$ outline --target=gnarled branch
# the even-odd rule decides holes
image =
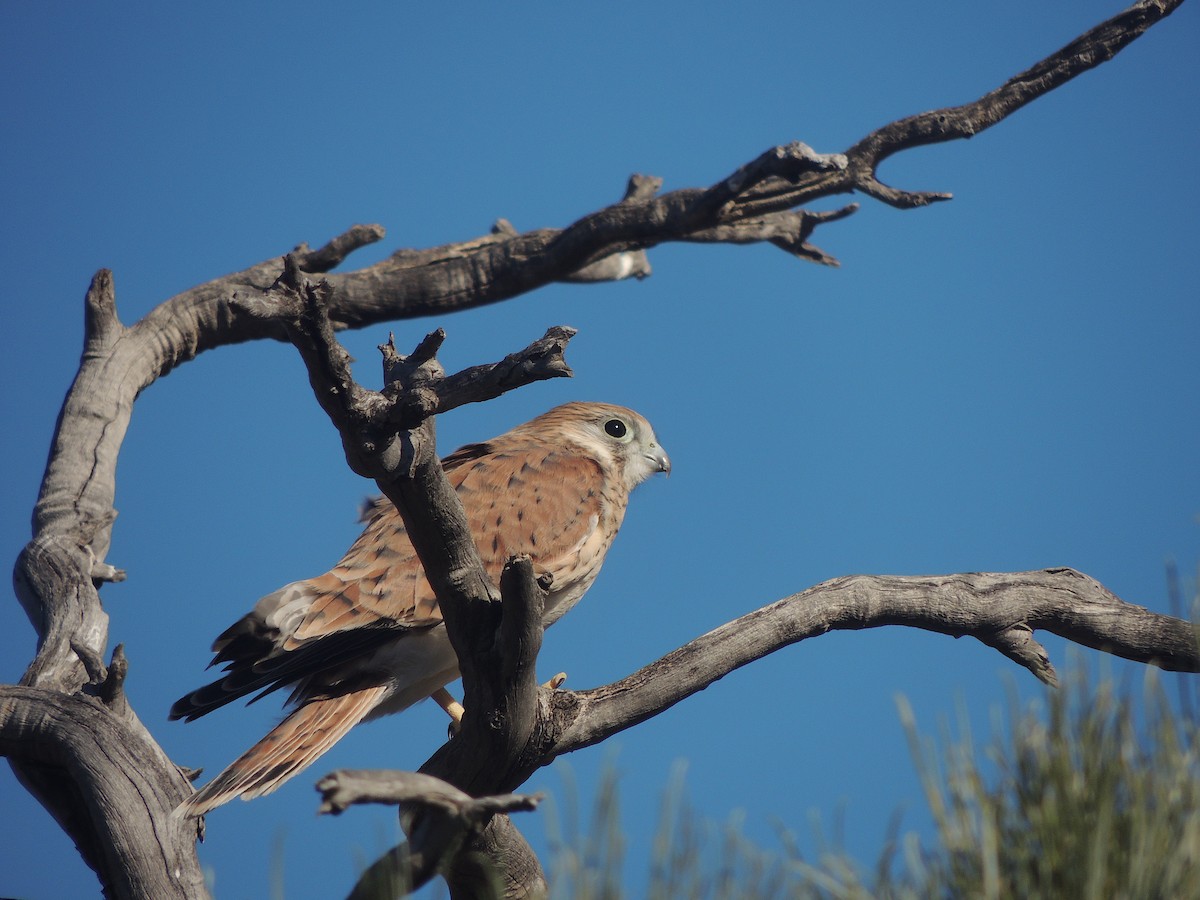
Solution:
[[[119,321],[111,273],[98,272],[86,296],[84,357],[61,411],[33,519],[34,536],[20,556],[15,577],[18,594],[39,636],[39,653],[22,680],[30,695],[6,694],[0,732],[29,717],[28,707],[57,697],[90,719],[63,720],[64,734],[105,716],[105,747],[140,748],[137,774],[153,779],[153,790],[119,779],[106,783],[119,797],[97,821],[85,796],[97,775],[85,765],[38,769],[35,762],[16,760],[28,786],[70,832],[112,896],[133,896],[136,883],[156,884],[152,868],[167,865],[194,895],[202,892],[190,836],[163,827],[175,802],[179,775],[120,696],[118,666],[103,666],[109,628],[97,588],[124,573],[109,562],[116,463],[137,395],[162,375],[210,348],[262,338],[289,339],[289,322],[241,301],[275,284],[283,267],[273,258],[170,298],[132,326]],[[505,300],[554,281],[645,277],[651,271],[645,250],[667,241],[771,242],[790,253],[830,265],[835,260],[808,242],[816,225],[846,216],[856,207],[815,214],[796,207],[853,190],[904,208],[948,198],[949,194],[902,192],[879,183],[875,170],[889,155],[924,144],[969,137],[1116,53],[1177,7],[1182,0],[1143,0],[971,104],[910,117],[879,128],[842,154],[820,154],[798,143],[770,149],[711,187],[659,193],[661,180],[635,175],[621,200],[564,228],[523,232],[503,225],[474,240],[419,251],[403,250],[370,267],[327,275],[334,292],[327,314],[328,331],[457,310]],[[645,678],[608,699],[594,692],[543,694],[523,750],[504,754],[511,764],[491,780],[510,781],[558,746],[573,749],[605,729],[628,728],[634,714],[671,701],[672,692],[704,686],[670,688],[662,678]],[[361,395],[383,412],[390,428],[450,407],[529,376],[533,355],[451,379],[428,378],[415,367],[417,385]],[[1039,655],[1025,628],[1060,626],[1069,638],[1122,652],[1111,623],[1130,621],[1127,611],[1056,614],[1046,621],[1018,617],[975,636],[1037,670]],[[430,424],[389,445],[417,477],[410,499],[448,491],[438,477]],[[319,249],[297,248],[296,271],[327,273],[357,249],[383,238],[380,226],[356,226]],[[440,513],[454,506],[449,500],[410,526],[414,536],[439,527],[447,531],[420,551],[433,576],[449,570],[450,557],[435,547],[455,546],[460,526]],[[1165,636],[1163,644],[1134,651],[1182,668],[1195,665],[1193,644]],[[480,845],[499,855],[509,846],[504,818],[496,818],[480,838]],[[451,632],[469,637],[476,624],[449,599],[443,606]],[[120,827],[128,854],[113,858],[95,848]],[[472,577],[479,608],[495,608],[496,589]],[[485,666],[520,671],[523,657],[502,653]],[[515,695],[522,679],[514,678],[496,699]],[[369,456],[378,450],[359,434],[357,449]],[[1178,626],[1154,620],[1163,635],[1176,635]],[[392,498],[405,509],[406,487]],[[488,778],[468,773],[473,789]],[[565,344],[566,333],[542,339]],[[4,751],[18,757],[21,752],[5,742]],[[553,700],[553,715],[540,707]]]
[[[204,881],[194,850],[195,824],[170,817],[168,812],[193,790],[148,734],[131,734],[126,715],[113,715],[103,700],[27,686],[0,685],[0,754],[8,757],[21,781],[40,795],[58,798],[53,807],[60,825],[74,840],[87,864],[98,874],[107,897],[164,897],[193,898],[204,895]],[[150,840],[139,829],[129,827],[128,818],[144,810],[152,813]],[[140,799],[139,807],[124,803],[130,796]]]
[[[480,839],[495,818],[513,812],[536,810],[542,795],[504,795],[473,797],[439,779],[413,772],[389,771],[338,770],[321,779],[316,786],[323,799],[319,812],[339,814],[354,804],[377,803],[399,806],[411,830],[416,832],[413,842],[396,848],[376,861],[360,878],[350,896],[368,898],[396,895],[402,891],[419,889],[442,870],[454,865],[462,845],[469,839]],[[489,874],[494,878],[502,876],[496,869]]]
[[[1017,573],[974,573],[939,576],[848,576],[827,581],[734,620],[685,645],[618,682],[586,692],[557,691],[552,729],[558,734],[546,750],[548,757],[589,746],[659,713],[742,666],[791,644],[832,631],[903,625],[958,637],[971,636],[999,650],[1049,684],[1057,680],[1045,650],[1031,637],[1034,630],[1044,630],[1092,648],[1175,671],[1200,672],[1200,653],[1192,624],[1122,601],[1093,579],[1070,568]]]
[[[1175,671],[1200,672],[1200,653],[1194,628],[1189,622],[1124,602],[1090,577],[1066,567],[1021,573],[973,573],[938,576],[850,576],[833,579],[754,611],[705,634],[615,683],[584,691],[543,689],[524,715],[536,717],[536,725],[523,728],[530,740],[520,753],[509,753],[507,766],[498,763],[472,772],[471,791],[479,793],[505,792],[524,782],[535,770],[563,754],[597,744],[660,713],[739,668],[790,645],[833,631],[901,625],[959,637],[971,636],[1009,657],[1048,684],[1057,680],[1046,650],[1032,636],[1036,630],[1048,631],[1091,648]],[[460,772],[466,752],[455,737],[423,766],[421,771],[443,777]],[[538,648],[509,640],[498,650],[506,665],[533,668]],[[470,678],[497,678],[496,663],[464,672],[465,690],[471,691]],[[520,695],[510,692],[505,701],[511,719],[520,720],[512,710]]]

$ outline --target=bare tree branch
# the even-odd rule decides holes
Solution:
[[[437,874],[442,874],[451,886],[451,898],[544,898],[548,892],[548,886],[538,860],[506,814],[497,814],[491,818],[481,832],[470,839],[474,849],[463,852],[460,845],[447,843],[429,853],[418,852],[409,844],[401,844],[381,856],[364,871],[346,900],[377,900],[381,897],[404,896],[422,887]]]
[[[1092,648],[1174,671],[1200,672],[1200,654],[1192,624],[1122,601],[1093,579],[1069,568],[1009,574],[973,573],[942,576],[849,576],[828,581],[741,617],[689,643],[618,682],[586,692],[558,691],[553,698],[558,717],[553,728],[561,730],[547,750],[550,757],[592,745],[659,713],[738,668],[786,646],[834,630],[853,630],[902,624],[957,637],[972,636],[1004,653],[1050,684],[1055,674],[1044,649],[1032,637],[1032,630],[1044,630]]]
[[[114,715],[100,699],[25,686],[0,685],[0,753],[8,757],[20,780],[41,796],[60,797],[52,808],[60,825],[76,843],[86,863],[97,872],[107,897],[164,897],[192,898],[205,895],[204,880],[194,851],[195,823],[169,817],[169,811],[193,790],[148,734],[132,735],[123,716]],[[131,816],[140,820],[149,813],[149,836],[129,823]]]
[[[616,683],[585,691],[541,689],[536,708],[537,724],[522,730],[531,740],[521,753],[508,753],[509,763],[472,771],[471,792],[499,793],[522,783],[537,769],[559,756],[595,744],[660,713],[739,668],[789,645],[833,631],[902,625],[959,637],[972,636],[1027,668],[1042,681],[1053,684],[1057,678],[1045,650],[1033,637],[1034,630],[1045,630],[1094,649],[1175,671],[1200,672],[1200,655],[1195,630],[1189,622],[1126,603],[1088,576],[1065,567],[1024,573],[973,573],[939,576],[851,576],[830,580],[750,613],[692,641]],[[457,737],[439,750],[421,769],[437,776],[459,771],[466,752]],[[538,648],[509,642],[498,651],[512,665],[532,667]]]
[[[975,134],[1109,58],[1178,6],[1181,0],[1142,1],[972,103],[903,119],[872,132],[843,154],[819,154],[799,142],[770,149],[713,186],[660,193],[660,179],[634,175],[620,200],[563,228],[519,232],[506,223],[473,240],[422,250],[404,250],[361,270],[329,274],[329,309],[300,305],[281,316],[251,300],[276,283],[283,267],[275,257],[168,299],[131,327],[121,323],[111,273],[99,271],[86,295],[84,356],[61,411],[33,519],[33,538],[21,554],[13,577],[18,595],[39,637],[38,653],[18,687],[0,690],[0,735],[23,780],[73,837],[111,896],[202,895],[192,835],[168,816],[187,785],[136,717],[120,691],[124,660],[103,664],[109,629],[97,588],[125,574],[109,562],[116,463],[137,395],[159,377],[207,349],[262,338],[288,340],[303,332],[314,384],[354,386],[331,338],[335,330],[495,303],[556,281],[640,278],[651,273],[645,250],[667,241],[770,242],[796,256],[831,265],[835,260],[808,242],[816,226],[849,215],[857,206],[817,214],[796,208],[821,198],[856,191],[905,209],[948,198],[949,194],[901,192],[878,181],[877,166],[901,150]],[[459,507],[437,464],[431,415],[535,379],[569,373],[560,357],[570,332],[564,328],[497,364],[445,378],[436,363],[437,334],[407,359],[392,353],[383,391],[358,391],[339,413],[348,459],[374,472],[402,513],[438,593],[456,651],[500,629],[504,637],[477,670],[502,676],[497,688],[474,676],[467,691],[480,715],[489,704],[503,726],[484,733],[470,714],[462,732],[427,766],[453,769],[451,780],[475,793],[501,793],[485,783],[512,784],[549,758],[631,725],[711,683],[711,673],[753,659],[746,635],[758,634],[757,617],[777,617],[800,641],[804,625],[772,607],[745,618],[737,635],[719,630],[675,652],[697,655],[710,668],[690,679],[668,679],[658,663],[609,688],[577,693],[528,689],[536,647],[517,637],[536,610],[538,592],[518,570],[503,593],[507,624],[465,531]],[[958,576],[908,583],[845,579],[809,591],[840,596],[845,608],[824,629],[904,623],[956,635],[970,633],[1046,678],[1053,675],[1029,629],[1046,628],[1091,647],[1194,672],[1195,640],[1186,624],[1099,600],[1093,581],[1056,569],[1044,584],[1026,576]],[[472,845],[503,865],[511,893],[535,889],[542,875],[506,817],[496,816]],[[298,247],[288,277],[327,272],[384,234],[379,226],[356,226],[317,250]],[[1026,579],[1030,584],[996,587],[989,607],[975,578]],[[948,595],[974,603],[974,620],[937,602]],[[478,763],[476,748],[504,748],[494,771]],[[53,765],[42,765],[22,748],[45,746]],[[475,877],[468,854],[459,854],[463,884]],[[297,320],[315,316],[319,328],[298,330]],[[121,776],[101,760],[122,755]],[[1047,607],[1032,594],[1044,590],[1058,602]],[[1073,583],[1078,603],[1066,603]]]
[[[542,796],[510,794],[475,798],[439,779],[413,772],[338,770],[320,780],[316,787],[324,799],[318,812],[339,814],[353,804],[376,803],[400,806],[407,829],[416,833],[412,843],[398,846],[375,862],[360,878],[350,896],[369,898],[393,896],[420,888],[441,871],[453,865],[464,842],[472,838],[480,838],[494,818],[510,812],[536,810]],[[500,869],[494,869],[489,877],[498,878]]]
[[[336,237],[317,250],[311,251],[304,245],[297,247],[292,253],[300,259],[300,268],[307,273],[325,273],[340,265],[353,252],[380,240],[386,235],[384,229],[378,225],[356,225],[343,234]]]
[[[477,796],[499,792],[487,786],[498,784],[497,773],[508,771],[529,771],[530,748],[540,743],[535,737],[543,723],[545,709],[538,704],[542,691],[536,680],[536,660],[542,644],[542,617],[545,586],[537,583],[531,562],[527,557],[517,557],[506,566],[501,576],[502,601],[499,621],[476,617],[455,622],[451,634],[460,662],[466,711],[461,731],[422,766],[420,771],[454,783]]]
[[[818,213],[803,211],[779,211],[752,218],[740,218],[735,222],[693,232],[685,239],[692,242],[751,243],[767,241],[795,256],[825,265],[836,267],[840,265],[839,261],[807,242],[817,225],[847,217],[858,210],[860,204],[854,203],[833,211]]]
[[[879,182],[875,174],[877,167],[890,156],[907,149],[953,140],[970,138],[996,124],[1029,103],[1087,71],[1111,59],[1154,24],[1175,10],[1184,0],[1142,0],[1088,31],[1058,51],[969,104],[927,112],[891,123],[865,137],[847,152],[856,188],[869,196],[900,208],[910,208],[950,198],[950,194],[913,193],[894,189]]]
[[[772,241],[790,253],[830,265],[834,258],[807,243],[813,226],[824,219],[809,219],[804,227],[763,218],[824,197],[858,190],[899,206],[918,206],[950,195],[896,192],[879,184],[874,171],[884,159],[907,148],[974,135],[1037,97],[1106,60],[1176,8],[1182,0],[1143,0],[973,103],[898,120],[872,132],[843,155],[818,155],[802,144],[773,148],[709,189],[685,189],[654,197],[659,180],[634,175],[622,200],[565,228],[516,233],[509,225],[474,240],[423,250],[402,250],[367,268],[328,276],[337,296],[329,313],[334,328],[362,327],[384,321],[441,313],[497,302],[579,273],[581,269],[615,255],[606,277],[644,276],[650,269],[641,257],[620,257],[669,241]],[[35,531],[58,530],[74,519],[76,507],[98,522],[111,513],[113,470],[134,397],[158,376],[213,347],[263,338],[287,339],[279,322],[256,316],[233,300],[268,289],[279,274],[279,263],[273,259],[191,289],[163,303],[132,328],[122,327],[116,317],[110,273],[100,272],[89,296],[88,352],[64,409],[35,515]],[[318,251],[305,251],[298,260],[301,270],[322,271],[383,234],[379,226],[356,226]],[[72,476],[82,459],[97,459],[95,473],[76,493]],[[91,543],[97,562],[104,564],[110,531],[105,526]],[[108,406],[76,416],[76,400],[95,395]],[[98,384],[112,384],[120,373],[120,392],[95,390]],[[854,209],[849,205],[832,216],[839,219]]]
[[[430,808],[460,818],[464,828],[481,829],[494,814],[535,810],[543,796],[510,794],[474,798],[440,779],[414,772],[367,770],[336,770],[320,780],[316,787],[323,797],[318,813],[338,815],[355,804],[411,805],[415,807]]]

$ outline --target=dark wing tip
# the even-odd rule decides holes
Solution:
[[[337,668],[413,630],[411,626],[382,621],[375,624],[332,634],[309,642],[295,649],[262,658],[246,658],[229,660],[223,677],[190,692],[172,705],[168,719],[191,721],[252,693],[259,693],[249,702],[254,702],[278,689]]]
[[[174,721],[182,719],[186,721],[191,721],[201,713],[196,712],[196,707],[193,701],[193,692],[177,700],[171,707],[168,713],[168,721]]]
[[[211,649],[215,655],[209,667],[222,663],[234,663],[258,659],[269,655],[275,648],[275,643],[279,636],[279,630],[267,625],[253,612],[244,616],[223,632],[214,640]]]

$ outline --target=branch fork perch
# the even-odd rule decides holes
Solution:
[[[899,151],[979,134],[1026,104],[1111,58],[1179,6],[1182,0],[1141,0],[971,103],[922,113],[880,127],[841,154],[822,154],[798,143],[770,149],[711,186],[661,192],[661,178],[632,176],[620,200],[563,228],[521,232],[503,220],[481,237],[425,250],[403,250],[362,269],[333,273],[352,253],[385,236],[379,225],[354,226],[314,251],[301,244],[280,266],[277,256],[169,298],[132,326],[119,321],[111,272],[98,271],[86,295],[84,355],[59,417],[33,519],[33,536],[18,558],[13,583],[40,641],[20,685],[0,686],[0,746],[23,782],[66,830],[111,897],[193,898],[206,893],[191,831],[169,815],[192,788],[138,719],[120,689],[126,665],[119,647],[105,667],[109,623],[98,590],[125,574],[107,561],[112,536],[117,459],[137,396],[154,381],[207,349],[259,339],[295,341],[305,361],[315,394],[340,431],[351,467],[373,479],[400,510],[435,589],[463,668],[467,706],[463,729],[421,767],[472,797],[504,797],[553,756],[588,746],[646,719],[765,653],[828,631],[901,624],[980,640],[1050,682],[1055,674],[1033,632],[1045,629],[1090,647],[1181,671],[1200,669],[1192,625],[1121,602],[1093,580],[1072,570],[911,578],[856,576],[826,582],[720,627],[612,685],[577,692],[538,687],[533,674],[539,644],[541,591],[526,560],[513,560],[498,586],[489,583],[436,458],[433,416],[537,380],[571,374],[562,354],[574,331],[561,326],[499,362],[446,375],[435,358],[445,334],[431,333],[406,359],[386,344],[384,385],[376,392],[355,384],[337,330],[489,305],[555,282],[617,280],[649,276],[648,250],[664,242],[770,243],[799,258],[834,266],[835,258],[809,243],[816,227],[851,216],[858,203],[819,213],[801,206],[852,192],[907,210],[947,200],[951,194],[894,189],[877,179],[878,165]],[[446,855],[418,834],[410,847],[464,891],[484,883],[476,852],[500,861],[506,893],[544,888],[541,869],[503,811],[462,802],[490,821],[481,829],[457,829],[471,851]]]

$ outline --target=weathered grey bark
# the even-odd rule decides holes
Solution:
[[[755,611],[702,636],[621,681],[586,692],[556,691],[545,731],[550,737],[542,753],[560,754],[593,745],[664,710],[738,668],[780,648],[835,630],[856,630],[891,625],[904,625],[958,637],[971,636],[1009,657],[1049,684],[1057,683],[1047,652],[1033,637],[1034,630],[1044,630],[1099,650],[1174,671],[1200,672],[1200,653],[1193,624],[1122,601],[1093,579],[1066,567],[1021,573],[975,573],[938,576],[850,576],[830,580]]]
[[[191,792],[186,780],[149,736],[131,741],[130,713],[116,714],[104,699],[23,686],[0,685],[0,753],[10,758],[19,777],[34,791],[49,791],[70,801],[54,807],[72,818],[59,822],[74,838],[88,842],[79,848],[86,857],[101,861],[102,887],[106,897],[190,897],[204,891],[194,852],[195,824],[163,815],[129,828],[124,824],[129,816],[137,817],[143,804],[168,811]]]
[[[318,812],[338,814],[354,804],[374,803],[398,806],[410,823],[419,818],[418,828],[430,836],[419,842],[421,849],[410,852],[406,845],[384,856],[361,877],[353,895],[375,898],[392,891],[391,886],[400,885],[407,890],[416,890],[428,882],[442,869],[454,865],[464,841],[469,837],[481,838],[496,817],[510,812],[535,810],[540,802],[541,796],[510,794],[475,798],[438,779],[417,773],[337,770],[316,784],[324,799]],[[497,877],[501,870],[493,868],[488,877]]]
[[[657,193],[661,183],[645,176],[632,177],[623,199],[564,228],[519,233],[504,221],[478,239],[426,250],[403,250],[368,268],[329,275],[328,320],[315,330],[296,326],[314,307],[296,306],[287,314],[258,300],[282,272],[274,258],[166,300],[132,327],[119,322],[110,273],[99,272],[87,294],[84,356],[60,415],[33,519],[33,538],[17,559],[15,590],[39,636],[38,652],[18,687],[0,688],[0,746],[26,785],[57,818],[112,897],[192,897],[205,892],[194,847],[195,828],[168,815],[191,788],[124,700],[122,655],[104,665],[108,625],[98,588],[125,575],[106,561],[111,546],[116,461],[137,395],[150,383],[206,349],[261,338],[296,340],[316,385],[340,384],[354,404],[325,407],[340,428],[351,465],[376,479],[404,514],[441,600],[454,645],[470,661],[464,667],[468,714],[461,731],[423,767],[474,796],[508,792],[553,755],[593,744],[658,712],[760,655],[830,629],[900,624],[975,636],[1048,679],[1053,675],[1030,630],[1043,627],[1090,646],[1194,672],[1197,655],[1189,625],[1123,604],[1086,577],[1067,571],[925,579],[854,578],[825,583],[714,631],[614,685],[583,692],[549,691],[532,684],[540,593],[526,566],[514,565],[499,590],[487,581],[435,459],[431,414],[540,378],[569,373],[560,357],[569,332],[554,332],[504,362],[444,379],[436,365],[437,333],[409,359],[389,358],[388,380],[398,384],[379,394],[357,388],[339,363],[333,330],[496,303],[556,280],[588,281],[647,276],[646,250],[666,241],[770,242],[796,256],[827,264],[837,262],[808,242],[816,226],[852,214],[857,205],[822,214],[799,210],[799,204],[854,191],[905,209],[949,199],[949,194],[901,191],[878,182],[876,166],[899,150],[971,136],[1112,56],[1183,1],[1147,0],[1131,7],[970,105],[930,112],[886,125],[841,154],[819,154],[800,143],[773,148],[709,188]],[[470,844],[500,866],[510,895],[540,891],[541,872],[506,817],[496,817]],[[303,273],[327,273],[356,249],[383,238],[381,227],[359,225],[317,250],[298,249],[287,278],[296,289]],[[463,856],[448,869],[455,895],[470,895],[481,883],[471,857]]]

